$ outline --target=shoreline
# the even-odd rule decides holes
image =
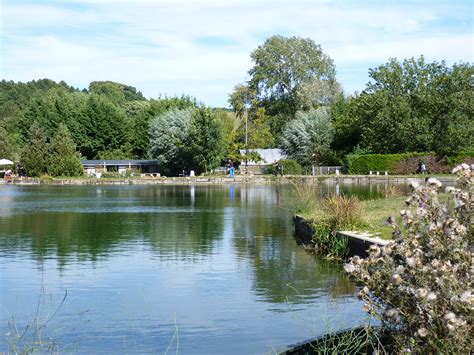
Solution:
[[[373,183],[378,184],[384,183],[403,184],[407,184],[413,181],[421,183],[430,175],[418,176],[372,175],[308,176],[301,175],[277,177],[272,175],[256,175],[252,176],[237,176],[233,178],[221,176],[199,177],[179,177],[157,178],[52,178],[15,178],[10,182],[0,181],[0,185],[28,185],[39,186],[44,185],[67,186],[98,185],[211,185],[246,184],[261,185],[286,184],[298,183],[309,184],[319,183],[334,184],[369,184]],[[443,184],[450,184],[456,182],[456,176],[444,175],[435,177]]]

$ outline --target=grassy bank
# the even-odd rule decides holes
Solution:
[[[385,224],[389,216],[399,219],[400,210],[404,208],[406,196],[390,196],[385,198],[359,201],[356,197],[331,197],[326,199],[318,200],[306,205],[299,213],[303,217],[312,222],[313,225],[325,225],[334,230],[347,230],[370,233],[383,239],[391,239],[392,235],[392,228]]]

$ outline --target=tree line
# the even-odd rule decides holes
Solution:
[[[449,66],[444,62],[427,63],[423,57],[400,60],[393,59],[369,71],[370,80],[360,93],[345,95],[336,78],[336,69],[333,61],[313,40],[297,37],[272,36],[250,54],[253,65],[248,71],[249,80],[236,86],[229,96],[230,109],[210,108],[188,96],[147,99],[134,87],[109,81],[92,82],[87,89],[79,90],[62,81],[58,83],[45,79],[23,83],[4,80],[0,82],[0,156],[22,161],[28,175],[79,175],[78,162],[82,159],[157,159],[164,174],[173,175],[185,169],[207,172],[222,164],[227,157],[238,163],[242,159],[238,149],[280,147],[288,156],[304,166],[315,164],[342,164],[346,155],[352,153],[375,153],[432,152],[446,156],[473,149],[474,124],[473,116],[472,63],[459,63]]]

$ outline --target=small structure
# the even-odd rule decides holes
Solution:
[[[128,169],[132,170],[136,170],[142,173],[150,173],[148,174],[158,173],[158,162],[155,160],[84,160],[81,162],[83,167],[84,173],[88,176],[96,175],[98,173],[100,174],[108,171],[111,172],[116,172],[119,174],[125,174]]]
[[[313,176],[318,175],[327,175],[331,174],[340,175],[342,168],[342,166],[313,166],[312,169],[312,174]]]
[[[266,173],[266,168],[274,164],[280,160],[287,159],[283,152],[279,149],[275,148],[268,149],[249,149],[248,152],[251,153],[253,152],[258,154],[263,160],[257,162],[253,161],[247,161],[247,168],[248,172],[255,174],[262,174]],[[244,157],[246,153],[246,149],[241,149],[240,154]],[[242,161],[241,166],[242,170],[245,166],[245,161]]]
[[[11,169],[6,167],[12,166],[14,164],[13,161],[12,161],[8,159],[3,158],[1,159],[0,160],[0,177],[4,177],[6,172],[9,170]]]

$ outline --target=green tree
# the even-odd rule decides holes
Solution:
[[[246,86],[240,84],[235,87],[233,92],[229,96],[228,101],[240,122],[240,125],[237,133],[236,138],[241,148],[265,148],[272,147],[274,143],[274,138],[271,132],[270,123],[270,117],[266,113],[265,107],[259,107],[259,102],[256,96],[256,91]]]
[[[26,174],[33,177],[45,174],[47,170],[49,151],[49,145],[47,141],[47,136],[44,130],[36,120],[29,129],[29,137],[21,153],[21,160]]]
[[[239,84],[234,87],[234,90],[229,96],[228,102],[239,119],[244,120],[245,115],[248,111],[256,102],[256,91],[252,89],[245,85]]]
[[[270,117],[266,115],[265,108],[261,107],[251,111],[248,114],[249,117],[247,125],[247,133],[248,147],[249,149],[266,148],[274,147],[275,141],[269,126]],[[237,132],[237,140],[242,148],[246,148],[245,141],[246,126],[243,121]]]
[[[270,116],[283,113],[292,117],[296,111],[320,105],[332,100],[327,98],[332,96],[331,92],[336,92],[340,90],[335,78],[335,67],[331,58],[322,51],[321,47],[309,38],[273,36],[266,40],[264,44],[260,46],[251,53],[251,58],[255,65],[249,71],[250,78],[249,87],[256,91],[257,97],[265,106]]]
[[[297,161],[302,165],[318,164],[322,162],[326,156],[330,153],[330,146],[333,139],[334,131],[331,122],[330,116],[326,108],[320,108],[316,110],[314,108],[307,112],[298,111],[294,120],[288,123],[280,139],[280,147],[288,157]]]
[[[173,108],[184,109],[192,107],[196,105],[194,100],[186,96],[178,97],[159,99],[153,99],[149,101],[132,101],[125,104],[125,110],[127,114],[128,121],[127,122],[128,129],[127,140],[129,142],[132,156],[137,159],[142,159],[147,158],[150,150],[150,138],[149,140],[150,123],[153,118],[158,116]]]
[[[223,158],[224,150],[224,141],[223,128],[221,123],[217,118],[216,114],[209,108],[205,107],[201,107],[194,110],[192,118],[192,124],[189,136],[189,153],[192,157],[195,169],[198,173],[203,172],[207,172],[219,165]]]
[[[65,124],[72,133],[72,137],[75,143],[80,147],[85,146],[90,139],[87,135],[84,116],[87,99],[87,95],[82,93],[76,92],[71,93],[62,88],[54,88],[47,91],[39,91],[32,97],[27,105],[21,112],[16,122],[16,131],[20,134],[24,141],[28,139],[29,129],[34,121],[37,121],[45,130],[48,137],[53,137],[61,124]]]
[[[341,93],[330,107],[331,118],[334,129],[334,137],[331,148],[341,156],[343,156],[353,152],[354,148],[359,146],[361,134],[361,127],[359,117],[356,113],[358,106],[362,100],[358,100],[358,95],[346,97]]]
[[[239,145],[237,141],[237,131],[239,123],[239,119],[235,113],[225,111],[225,110],[220,109],[216,111],[217,118],[220,122],[222,126],[223,130],[224,150],[224,157],[238,163],[241,161],[241,158],[239,150]]]
[[[81,163],[81,156],[76,150],[76,146],[73,141],[70,132],[65,124],[61,124],[57,132],[50,145],[50,150],[51,154],[48,167],[48,173],[53,176],[79,176],[83,174],[83,171]]]
[[[182,110],[176,108],[165,112],[152,120],[150,124],[150,157],[157,160],[162,172],[168,175],[175,175],[185,169],[190,167],[191,161],[188,151],[189,136],[192,126],[192,121],[193,109],[190,108]]]
[[[110,101],[117,105],[124,105],[126,102],[138,100],[139,101],[144,101],[146,100],[140,91],[138,91],[134,87],[111,81],[94,81],[89,84],[89,92],[97,94],[106,96]]]
[[[463,150],[474,150],[474,92],[472,89],[472,79],[474,75],[474,66],[469,64],[454,64],[452,67],[437,78],[436,101],[440,101],[443,103],[439,109],[438,114],[434,116],[433,123],[433,150],[442,155],[454,155]]]
[[[361,147],[375,153],[397,153],[415,151],[429,151],[434,150],[442,154],[452,154],[464,149],[472,149],[473,143],[474,123],[473,94],[471,86],[471,78],[474,73],[473,65],[467,64],[457,64],[450,68],[443,62],[426,63],[422,56],[418,59],[407,59],[402,62],[392,59],[387,63],[369,71],[372,81],[368,83],[365,90],[356,100],[354,114],[361,130]]]
[[[105,97],[101,95],[91,94],[88,98],[85,106],[85,110],[82,116],[82,124],[88,138],[80,147],[81,153],[89,159],[99,157],[101,153],[117,150],[123,151],[123,147],[126,140],[126,118],[123,110],[112,103]]]

